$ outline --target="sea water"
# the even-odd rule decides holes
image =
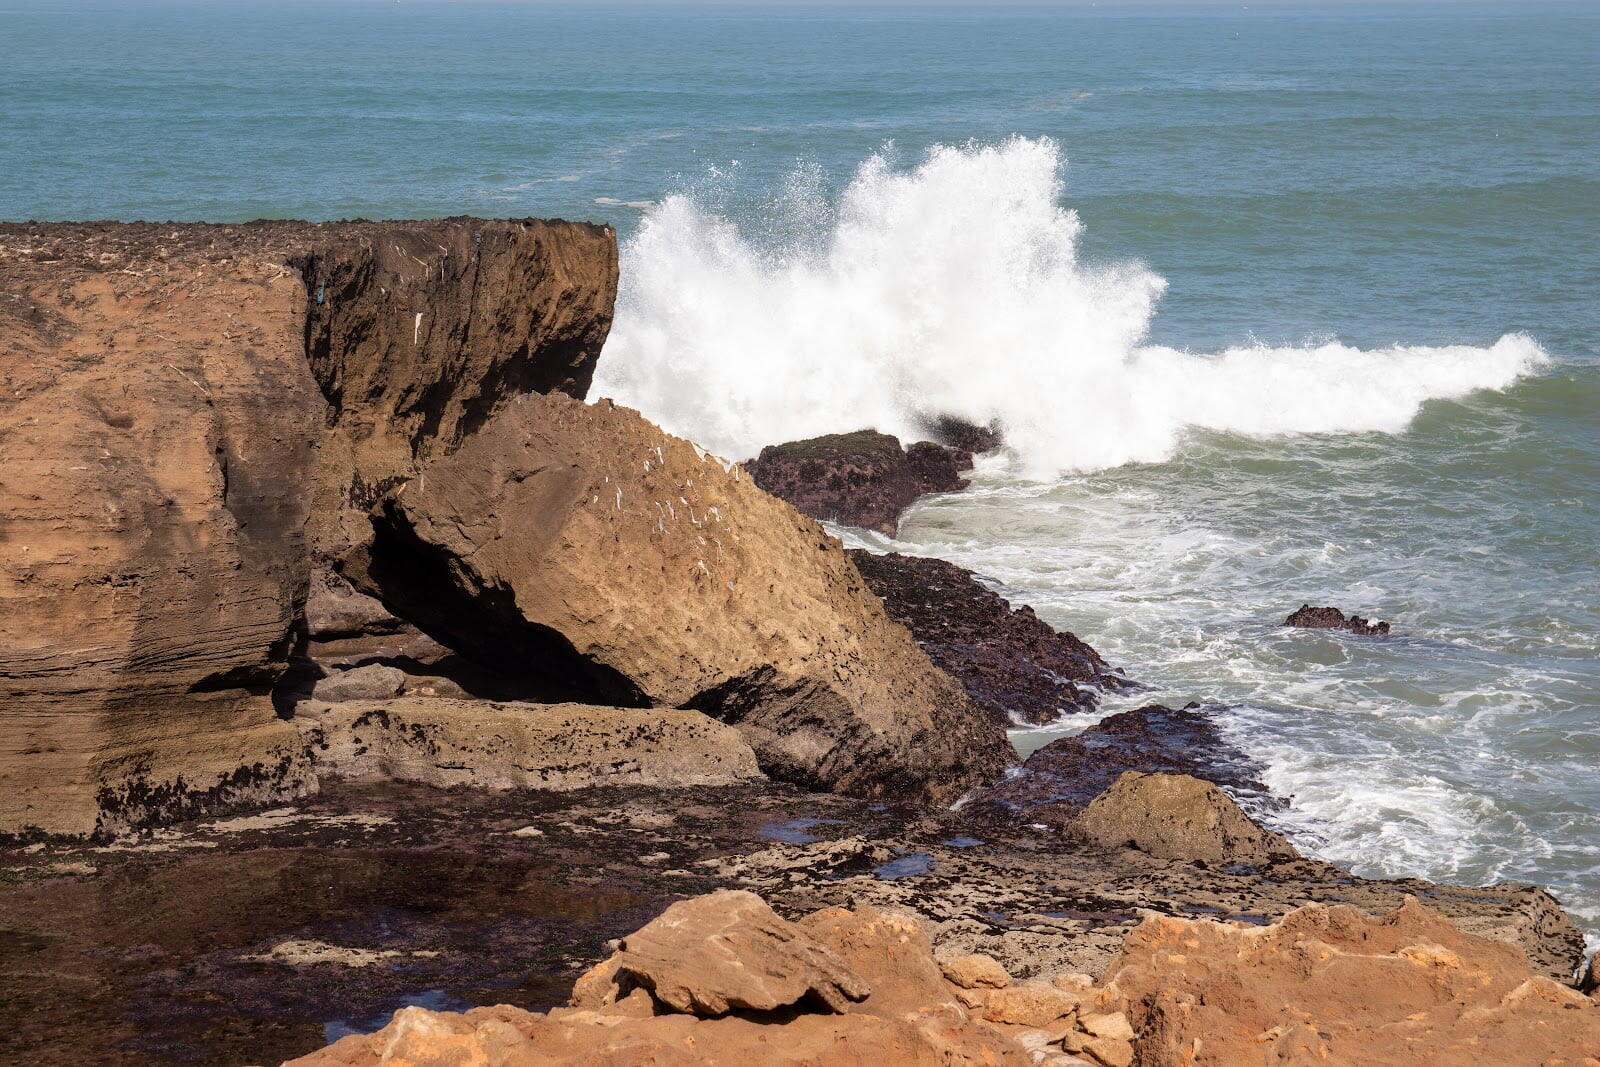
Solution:
[[[1151,700],[1224,702],[1223,727],[1293,804],[1275,817],[1303,848],[1368,874],[1546,883],[1595,932],[1600,932],[1600,9],[1584,3],[913,6],[0,2],[0,218],[205,219],[553,215],[612,222],[623,239],[623,291],[596,387],[733,459],[774,441],[871,425],[912,438],[934,414],[1000,424],[1010,448],[981,462],[974,489],[919,504],[895,541],[845,531],[853,542],[953,558],[1092,643],[1150,688],[1106,703],[1101,713]],[[1393,621],[1386,640],[1281,628],[1282,618],[1308,600]],[[1092,722],[1092,714],[1016,735],[1024,749]]]

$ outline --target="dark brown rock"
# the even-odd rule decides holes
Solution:
[[[1004,725],[1049,723],[1066,711],[1087,709],[1096,703],[1098,690],[1124,688],[1130,684],[1107,665],[1097,652],[1070,632],[1058,632],[1037,617],[1030,606],[1013,609],[1007,601],[981,583],[972,572],[940,559],[850,550],[850,555],[870,589],[882,598],[891,618],[907,627],[930,658],[962,683],[977,704]]]
[[[616,279],[615,235],[607,228],[561,223],[456,219],[414,223],[0,224],[0,518],[0,704],[0,831],[106,832],[211,806],[296,793],[310,784],[274,700],[300,638],[312,561],[366,537],[372,495],[470,434],[507,397],[531,387],[583,392],[609,323]],[[373,624],[317,615],[324,629]]]
[[[1224,741],[1204,707],[1194,703],[1178,710],[1157,704],[1111,715],[1074,736],[1060,738],[1035,751],[1018,772],[972,800],[971,811],[1065,828],[1088,804],[1129,771],[1191,775],[1222,786],[1262,807],[1278,804],[1258,778],[1259,768],[1250,758]]]
[[[994,424],[981,426],[950,416],[942,416],[928,421],[925,428],[931,440],[957,450],[974,454],[987,453],[999,449],[1003,443],[1002,436]]]
[[[1357,615],[1347,617],[1339,609],[1331,607],[1314,608],[1305,603],[1301,608],[1289,615],[1285,621],[1284,626],[1318,629],[1338,629],[1364,636],[1376,636],[1387,635],[1390,631],[1390,624],[1384,620],[1372,624],[1367,618]]]
[[[744,465],[758,486],[813,518],[876,530],[894,537],[901,514],[921,495],[964,489],[968,483],[959,473],[972,467],[972,454],[930,442],[918,442],[903,451],[897,438],[871,430],[854,432],[765,447],[757,458]]]
[[[738,466],[728,466],[625,409],[552,395],[524,397],[501,412],[466,443],[387,496],[375,512],[371,553],[351,556],[346,569],[360,585],[450,647],[543,692],[538,700],[696,708],[738,727],[769,774],[816,787],[866,795],[950,801],[998,776],[1015,757],[1000,726],[977,712],[959,685],[935,666],[865,587],[842,547],[816,524],[757,488]]]

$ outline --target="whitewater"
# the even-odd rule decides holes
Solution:
[[[869,427],[914,441],[940,415],[1000,428],[1017,468],[1037,478],[1171,458],[1186,432],[1199,429],[1258,436],[1404,430],[1426,401],[1504,387],[1549,362],[1538,343],[1514,332],[1488,345],[1406,346],[1365,351],[1330,341],[1289,348],[1248,343],[1210,354],[1144,344],[1166,281],[1139,263],[1085,264],[1078,253],[1080,217],[1063,203],[1065,162],[1055,141],[1019,137],[994,145],[935,146],[913,165],[896,168],[889,150],[872,155],[831,203],[800,170],[753,227],[719,214],[693,191],[676,194],[649,208],[626,247],[615,327],[599,369],[595,392],[639,408],[666,428],[731,457],[750,458],[765,444]]]

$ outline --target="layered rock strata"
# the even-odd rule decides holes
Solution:
[[[972,452],[924,441],[902,449],[899,439],[870,429],[769,446],[745,466],[758,486],[814,518],[878,531],[892,537],[897,533],[900,517],[920,495],[964,489],[969,483],[959,474],[973,466]]]
[[[615,236],[606,228],[563,223],[458,219],[420,223],[192,225],[0,224],[0,362],[8,386],[0,405],[0,689],[7,707],[0,739],[0,832],[107,832],[220,803],[259,800],[304,789],[311,779],[271,698],[296,644],[314,554],[341,551],[365,535],[364,510],[375,493],[471,433],[506,397],[527,387],[583,391],[609,322],[616,280]]]
[[[530,395],[511,403],[465,444],[386,496],[374,511],[372,546],[346,560],[345,575],[447,645],[552,700],[583,699],[620,705],[694,708],[738,727],[769,774],[814,787],[866,795],[950,801],[997,776],[1013,758],[1001,727],[975,711],[961,687],[932,664],[902,627],[893,625],[836,540],[752,483],[739,467],[724,463],[610,402],[586,405],[558,395]]]
[[[1066,712],[1094,707],[1100,691],[1125,688],[1132,683],[1114,671],[1094,649],[1070,632],[1057,631],[1039,619],[1028,605],[1013,609],[1006,600],[979,581],[973,572],[941,559],[850,550],[850,555],[870,589],[882,598],[891,617],[907,627],[934,663],[958,679],[976,703],[1004,726],[1050,723]]]

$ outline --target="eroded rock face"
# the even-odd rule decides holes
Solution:
[[[1333,607],[1312,607],[1307,603],[1285,619],[1285,626],[1316,629],[1333,629],[1344,630],[1362,636],[1376,636],[1387,635],[1391,628],[1389,623],[1384,621],[1373,623],[1366,618],[1358,615],[1345,616],[1343,612]]]
[[[859,794],[949,800],[997,775],[1012,758],[1002,729],[975,712],[959,685],[932,665],[903,628],[893,625],[838,544],[813,522],[761,491],[743,473],[607,401],[592,406],[556,395],[520,397],[458,449],[388,496],[375,511],[373,549],[348,560],[346,574],[446,644],[559,699],[632,706],[693,707],[738,727],[769,774],[818,787]]]
[[[1225,787],[1234,795],[1247,798],[1266,808],[1280,803],[1259,779],[1257,763],[1222,739],[1205,706],[1193,703],[1179,710],[1156,704],[1111,715],[1074,736],[1060,738],[1033,752],[1020,771],[972,800],[972,812],[1065,828],[1093,800],[1129,771],[1191,775]]]
[[[622,951],[577,981],[571,1006],[540,1014],[505,1006],[475,1009],[459,1015],[407,1007],[376,1034],[352,1036],[292,1063],[306,1067],[392,1063],[527,1063],[619,1067],[638,1065],[875,1063],[937,1066],[966,1063],[1013,1067],[1052,1061],[1032,1058],[1015,1028],[990,1025],[958,1004],[941,977],[926,936],[917,920],[867,910],[826,909],[789,924],[752,894],[723,892],[674,904],[661,917],[625,939]]]
[[[615,286],[615,237],[604,228],[462,219],[419,223],[193,225],[0,224],[0,495],[0,832],[107,833],[217,805],[297,793],[312,781],[272,698],[295,645],[313,554],[364,535],[372,488],[409,473],[417,460],[457,442],[511,392],[532,386],[581,390],[606,330]]]
[[[959,473],[972,468],[972,453],[931,442],[918,442],[903,451],[898,438],[868,429],[766,447],[746,468],[757,485],[811,517],[874,530],[895,536],[901,514],[921,495],[965,488],[968,483]]]
[[[1110,987],[1127,996],[1141,1063],[1154,1067],[1279,1062],[1369,1064],[1401,1067],[1456,1063],[1586,1064],[1600,1047],[1600,1005],[1570,988],[1534,974],[1524,955],[1511,945],[1467,934],[1413,899],[1377,919],[1345,906],[1307,905],[1267,929],[1254,929],[1202,920],[1150,918],[1133,931],[1107,977]]]
[[[442,787],[469,785],[490,790],[527,789],[562,790],[604,785],[700,786],[729,784],[761,777],[754,754],[735,729],[697,712],[671,709],[644,710],[578,705],[505,704],[434,697],[399,697],[387,700],[300,704],[294,721],[304,733],[318,777],[362,781],[406,781]]]
[[[1128,846],[1162,858],[1228,863],[1264,863],[1298,856],[1295,850],[1283,836],[1258,826],[1224,793],[1213,784],[1188,775],[1126,772],[1070,823],[1071,831],[1111,847]]]
[[[1051,723],[1064,712],[1094,707],[1098,689],[1120,689],[1130,684],[1108,665],[1094,649],[1069,632],[1058,632],[1038,618],[1029,606],[1017,608],[978,581],[973,572],[940,559],[850,550],[850,555],[871,590],[882,598],[891,617],[907,627],[930,658],[962,683],[975,702],[1003,725]]]

